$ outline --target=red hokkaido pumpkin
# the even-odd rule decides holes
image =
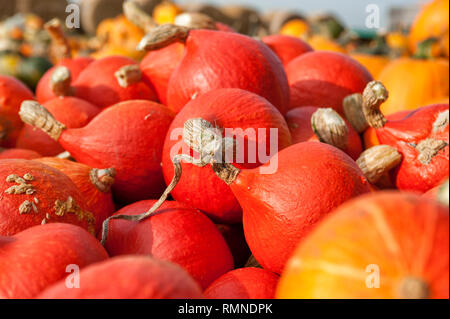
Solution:
[[[313,128],[311,120],[312,116],[320,109],[317,107],[301,107],[290,110],[285,117],[291,133],[293,144],[309,141],[322,141],[326,143],[329,141],[323,140],[319,132],[325,130],[329,131],[330,127],[322,126],[319,128]],[[344,147],[341,149],[346,152],[352,159],[356,160],[362,152],[362,143],[359,135],[348,122],[340,118],[338,114],[335,113],[331,115],[339,118],[337,119],[346,125],[346,129],[342,131],[342,135],[338,136],[341,132],[333,132],[333,134],[337,136]],[[340,148],[340,144],[327,143]],[[325,121],[324,124],[328,124]]]
[[[273,273],[267,270],[253,267],[247,267],[233,270],[225,274],[213,282],[204,292],[205,297],[209,299],[273,299],[275,295],[275,292],[279,277]]]
[[[80,272],[80,288],[76,289],[67,288],[65,282],[61,281],[50,287],[40,294],[37,298],[44,299],[199,299],[203,298],[201,290],[197,283],[180,267],[172,263],[145,256],[125,256],[121,257],[116,257],[87,267]]]
[[[114,178],[116,173],[114,168],[102,169],[92,168],[86,165],[68,160],[54,157],[43,157],[35,160],[41,163],[57,169],[69,177],[79,189],[86,201],[89,211],[92,212],[96,221],[96,227],[95,232],[98,233],[101,229],[103,221],[108,217],[114,213],[115,209],[111,191],[111,187],[114,182]]]
[[[375,129],[379,142],[396,148],[403,158],[400,164],[393,173],[393,180],[398,189],[419,192],[423,193],[439,185],[448,177],[449,167],[449,104],[439,104],[422,107],[402,119],[396,120],[387,120],[380,111],[381,104],[387,100],[388,92],[381,82],[374,81],[370,83],[364,91],[364,97],[369,101],[374,102],[364,104],[364,111],[368,124]]]
[[[345,97],[354,93],[361,93],[364,89],[368,82],[373,80],[369,72],[360,63],[348,56],[340,53],[324,51],[316,51],[303,54],[290,62],[286,67],[286,71],[290,87],[290,109],[303,106],[331,107],[341,114],[343,114],[342,102]]]
[[[71,82],[76,80],[81,72],[91,63],[95,60],[90,57],[77,57],[75,58],[68,58],[60,60],[58,63],[47,71],[46,72],[39,81],[36,88],[36,98],[39,103],[44,103],[56,97],[52,89],[51,82],[51,78],[53,73],[57,67],[63,66],[67,68],[70,72],[71,78]]]
[[[271,35],[263,37],[261,41],[268,45],[271,50],[279,57],[285,67],[290,61],[305,53],[313,51],[313,48],[307,43],[299,38],[291,36],[284,35],[278,34],[280,35]]]
[[[78,98],[68,96],[64,97],[55,98],[44,103],[43,106],[60,122],[69,128],[78,128],[83,127],[89,123],[100,111],[100,109],[94,105],[88,102]],[[25,124],[20,132],[17,141],[17,147],[33,150],[45,156],[55,156],[65,151],[64,148],[56,141],[54,140],[45,133],[28,124]]]
[[[113,187],[114,199],[123,202],[131,202],[160,196],[165,187],[162,174],[161,163],[162,149],[166,133],[173,118],[172,112],[167,108],[155,102],[140,100],[124,101],[102,112],[85,127],[77,129],[66,129],[47,111],[41,106],[35,103],[22,104],[20,113],[23,120],[28,123],[43,129],[79,162],[95,168],[115,168],[117,174]]]
[[[101,58],[90,64],[80,73],[78,77],[73,83],[76,96],[92,103],[103,109],[123,101],[132,100],[150,100],[152,101],[157,99],[154,90],[142,81],[142,75],[139,67],[134,60],[126,57],[118,56],[111,56],[109,57]]]
[[[379,192],[357,198],[341,206],[319,225],[298,247],[290,259],[282,275],[277,288],[276,298],[284,299],[289,298],[374,299],[387,298],[399,299],[434,298],[449,299],[449,220],[448,207],[416,195],[393,191],[388,192]]]
[[[202,95],[188,103],[176,116],[169,129],[164,146],[162,164],[165,179],[168,185],[174,175],[174,168],[172,162],[174,156],[181,153],[189,155],[191,151],[181,137],[184,124],[187,120],[200,117],[214,124],[218,128],[235,130],[236,136],[242,147],[241,159],[236,158],[234,162],[238,162],[239,167],[251,168],[257,166],[268,160],[268,156],[263,157],[258,156],[261,152],[265,154],[272,154],[292,144],[288,127],[283,117],[277,109],[266,100],[255,94],[239,89],[217,89]],[[229,187],[220,181],[216,175],[209,169],[196,167],[186,163],[182,163],[183,174],[176,187],[171,194],[175,200],[185,203],[204,212],[215,221],[225,223],[236,223],[241,221],[242,213],[238,202]],[[277,129],[277,139],[271,143],[269,128]],[[273,132],[271,138],[276,138]]]
[[[137,254],[151,255],[156,258],[169,261],[177,264],[184,268],[200,285],[204,289],[217,278],[233,268],[233,258],[227,245],[216,226],[204,215],[198,211],[187,206],[173,201],[166,201],[153,215],[141,222],[134,222],[125,220],[113,219],[109,220],[109,234],[105,246],[110,256]],[[135,203],[123,208],[113,215],[137,215],[146,212],[155,204],[156,200],[148,200]]]
[[[47,287],[64,278],[76,269],[67,266],[74,265],[82,268],[88,265],[102,261],[108,258],[107,253],[99,242],[85,230],[77,226],[63,223],[53,223],[51,224],[35,226],[11,236],[0,236],[0,292],[0,296],[13,299],[20,298],[33,298]]]
[[[21,103],[25,100],[31,100],[35,98],[31,90],[26,87],[22,82],[13,77],[4,75],[0,75],[0,146],[5,147],[15,147],[17,138],[22,127],[23,123],[18,115]]]
[[[27,160],[35,159],[40,157],[42,156],[38,153],[34,151],[25,149],[13,148],[11,149],[6,149],[0,150],[0,159],[29,159]]]
[[[162,104],[167,105],[167,92],[169,79],[181,60],[184,53],[185,45],[181,43],[174,43],[161,49],[149,52],[140,63],[140,67],[142,71],[142,77],[143,81],[154,88],[159,100]]]
[[[289,103],[289,89],[285,73],[282,64],[275,54],[265,45],[259,41],[237,33],[207,30],[189,30],[189,28],[170,25],[163,25],[151,30],[141,42],[139,48],[148,50],[160,48],[177,41],[185,43],[185,52],[177,67],[173,72],[169,81],[167,95],[168,106],[177,113],[191,100],[197,96],[218,88],[240,88],[260,95],[265,98],[283,113],[287,110]]]
[[[65,222],[77,225],[89,230],[93,235],[95,232],[95,219],[93,214],[88,211],[88,206],[82,194],[74,183],[66,175],[51,167],[31,160],[13,159],[0,160],[0,189],[2,201],[0,208],[0,235],[10,236],[28,228],[43,223]]]

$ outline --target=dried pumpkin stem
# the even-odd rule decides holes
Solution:
[[[402,158],[401,154],[394,148],[390,146],[386,145],[378,145],[368,149],[362,153],[356,162],[369,182],[373,184],[377,182],[381,177],[395,167],[401,162]]]
[[[187,27],[182,26],[178,26],[170,24],[164,24],[154,28],[147,33],[142,39],[138,45],[137,50],[141,51],[145,50],[148,51],[160,49],[165,47],[173,43],[178,42],[185,42],[188,36],[191,29]]]
[[[146,32],[148,32],[152,29],[158,25],[152,18],[149,14],[148,14],[136,3],[132,1],[125,1],[123,4],[123,12],[126,18],[135,25],[142,29]]]
[[[364,115],[363,108],[363,99],[362,94],[356,93],[346,97],[343,101],[343,106],[344,114],[346,118],[354,129],[359,133],[364,132],[369,126]]]
[[[59,97],[62,96],[69,96],[73,95],[73,89],[71,86],[71,75],[70,70],[64,66],[60,66],[55,68],[51,75],[50,81],[50,85],[51,89],[55,95]]]
[[[95,185],[98,190],[105,193],[109,192],[115,180],[116,172],[117,171],[113,168],[103,169],[97,169],[95,168],[90,171],[90,178],[91,182]]]
[[[138,65],[127,65],[122,67],[117,71],[114,74],[118,82],[121,87],[126,88],[131,85],[140,82],[142,77],[142,73]]]
[[[37,102],[35,101],[28,100],[23,102],[22,102],[19,114],[23,122],[27,124],[31,125],[42,130],[46,133],[52,138],[57,141],[62,133],[66,128],[66,126],[55,119],[52,114]]]
[[[217,30],[217,27],[215,21],[207,15],[197,12],[185,12],[175,17],[174,25],[187,27],[193,29],[202,29]]]
[[[113,219],[121,219],[129,221],[140,221],[144,220],[154,214],[159,207],[164,203],[170,193],[175,187],[179,181],[181,177],[182,171],[181,161],[188,162],[200,167],[205,166],[200,163],[195,159],[190,156],[183,154],[175,155],[172,161],[174,166],[175,171],[173,179],[157,202],[147,212],[137,215],[113,215],[108,218],[103,222],[101,244],[105,245],[107,238],[109,227],[109,221]]]
[[[312,115],[311,120],[312,129],[321,142],[329,144],[343,150],[347,149],[348,139],[348,129],[347,125],[337,112],[330,108],[320,108]]]
[[[44,27],[50,35],[52,40],[51,53],[52,57],[57,61],[66,58],[71,58],[72,54],[71,53],[71,49],[68,40],[64,34],[62,27],[62,24],[60,20],[55,18],[45,23]]]
[[[363,93],[363,112],[366,120],[369,125],[376,129],[383,128],[387,121],[380,109],[381,104],[385,102],[388,98],[388,92],[382,83],[378,81],[371,81],[366,87]]]

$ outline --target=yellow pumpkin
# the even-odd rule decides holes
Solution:
[[[403,57],[395,60],[386,66],[377,79],[385,85],[389,92],[389,98],[381,107],[382,112],[386,115],[405,110],[413,110],[425,105],[429,104],[429,101],[443,99],[449,96],[449,64],[448,60],[440,58],[436,59],[423,59],[407,58]]]
[[[398,56],[407,56],[410,54],[409,49],[409,41],[408,37],[404,33],[398,32],[392,32],[387,34],[385,38],[386,42],[390,49],[394,51]]]
[[[347,52],[344,47],[340,46],[339,44],[332,40],[320,35],[312,35],[307,41],[313,48],[314,50],[319,51],[330,51],[342,53],[347,53]]]
[[[283,35],[291,36],[300,38],[305,39],[306,39],[310,30],[309,24],[304,20],[298,19],[292,19],[282,26],[282,27],[279,33]]]
[[[409,44],[411,52],[416,52],[418,43],[430,38],[439,38],[447,36],[448,39],[449,23],[449,0],[435,0],[425,5],[415,19],[410,31],[409,40]]]
[[[175,19],[176,16],[182,13],[182,10],[178,6],[173,3],[169,1],[164,1],[156,6],[153,11],[153,19],[159,24],[169,24],[174,23]]]
[[[389,64],[390,60],[387,56],[379,55],[375,55],[363,53],[352,53],[350,56],[366,67],[366,68],[371,74],[375,79],[381,72],[387,64]]]

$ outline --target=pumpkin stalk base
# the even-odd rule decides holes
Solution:
[[[369,125],[376,129],[383,128],[387,121],[383,114],[381,113],[380,108],[381,104],[385,102],[388,98],[388,92],[382,83],[378,81],[371,81],[366,87],[363,93],[363,112],[366,120]]]
[[[70,71],[67,67],[61,66],[55,69],[52,73],[51,77],[50,82],[51,89],[55,95],[59,97],[64,96],[69,96],[73,95],[73,90],[71,86],[71,76]]]
[[[357,160],[356,162],[368,180],[373,184],[380,180],[381,177],[395,167],[401,162],[402,158],[401,154],[394,148],[390,146],[386,145],[378,145],[364,151]]]
[[[360,134],[367,130],[369,126],[367,122],[362,108],[363,103],[363,99],[362,94],[356,93],[346,97],[343,101],[343,108],[345,116],[355,130]]]
[[[95,185],[98,190],[105,193],[109,192],[115,180],[116,171],[114,168],[102,169],[95,169],[95,168],[90,171],[90,178],[91,182]]]
[[[191,28],[169,24],[165,24],[154,28],[144,36],[138,45],[136,50],[141,51],[145,50],[148,51],[157,50],[165,47],[173,43],[178,42],[186,42],[188,36]]]
[[[347,125],[337,112],[330,108],[320,108],[312,115],[311,120],[312,129],[321,142],[329,144],[343,150],[347,149],[348,139],[348,129]]]

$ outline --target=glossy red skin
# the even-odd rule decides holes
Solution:
[[[290,36],[282,35],[270,35],[262,38],[261,41],[270,47],[274,53],[279,57],[285,67],[290,62],[297,57],[305,53],[313,51],[313,48],[309,44],[302,40],[298,38]]]
[[[251,253],[249,248],[246,242],[242,224],[216,224],[217,227],[226,241],[229,248],[233,256],[235,268],[244,267],[244,266],[250,257]]]
[[[177,113],[191,100],[193,96],[200,95],[217,88],[240,88],[257,94],[265,98],[275,106],[281,113],[285,113],[289,105],[289,89],[285,72],[281,62],[275,54],[264,44],[249,37],[237,33],[206,30],[192,30],[185,44],[186,50],[182,59],[170,78],[167,95],[168,106]]]
[[[58,142],[79,162],[95,168],[115,168],[117,173],[113,187],[114,198],[121,202],[129,203],[144,199],[159,198],[165,188],[161,165],[162,150],[165,136],[173,117],[173,113],[166,107],[155,102],[140,100],[124,101],[103,111],[85,127],[78,129],[70,129],[63,131]]]
[[[132,84],[125,88],[120,86],[114,74],[117,71],[123,66],[136,64],[136,62],[130,58],[119,56],[110,56],[95,61],[85,68],[73,83],[75,91],[75,95],[92,103],[103,109],[123,101],[140,99],[145,100],[156,100],[157,98],[153,88],[149,87],[143,80],[137,83]]]
[[[204,215],[198,211],[182,204],[172,201],[166,201],[158,210],[156,214],[140,222],[133,222],[122,220],[110,220],[109,225],[109,232],[105,247],[111,256],[136,254],[137,255],[151,255],[158,259],[165,260],[178,264],[186,270],[200,285],[204,289],[216,279],[233,268],[233,257],[224,239],[213,223]],[[135,203],[120,210],[115,214],[134,215],[147,212],[157,200],[149,200]]]
[[[244,131],[249,128],[257,130],[259,128],[278,128],[278,149],[283,149],[291,144],[291,137],[286,122],[278,110],[266,100],[255,94],[238,89],[217,89],[200,96],[187,104],[175,118],[170,127],[165,141],[162,160],[164,177],[168,185],[172,179],[174,174],[171,151],[177,154],[183,151],[188,155],[190,149],[182,140],[181,136],[175,135],[172,140],[171,135],[175,129],[182,129],[187,119],[202,118],[221,128],[240,128]],[[201,168],[182,162],[182,176],[176,187],[171,193],[175,200],[185,203],[204,212],[216,222],[227,223],[236,223],[241,222],[242,214],[240,207],[229,187],[219,179],[209,166]],[[256,167],[262,163],[248,163],[248,149],[246,145],[245,154],[245,163],[240,163],[239,167]],[[266,142],[266,154],[269,154],[270,140]],[[183,146],[180,150],[177,146]],[[269,139],[269,132],[266,137]]]
[[[80,272],[80,280],[81,284],[79,289],[71,289],[67,288],[63,280],[45,290],[38,298],[43,299],[199,299],[203,298],[201,290],[197,283],[180,267],[172,263],[145,256],[120,256],[87,267]]]
[[[77,57],[75,58],[63,59],[59,61],[56,65],[49,69],[42,77],[36,87],[36,98],[39,103],[44,103],[52,99],[57,97],[53,92],[50,85],[51,76],[55,68],[59,66],[64,66],[68,68],[71,74],[71,78],[72,82],[77,79],[79,75],[88,65],[94,61],[94,59],[90,57]]]
[[[268,270],[251,267],[247,267],[233,270],[225,274],[213,282],[204,292],[205,297],[209,299],[273,299],[275,294],[276,286],[280,277]]]
[[[309,141],[319,141],[318,137],[313,131],[311,124],[311,118],[314,112],[318,110],[318,107],[301,107],[290,110],[285,117],[291,132],[292,140],[293,144]],[[362,142],[359,135],[346,120],[348,131],[348,142],[347,147],[344,151],[354,160],[358,159],[363,150]]]
[[[440,113],[448,110],[449,104],[437,104],[423,107],[411,113],[403,119],[388,121],[384,127],[375,131],[381,144],[386,144],[396,148],[402,155],[402,161],[398,167],[393,171],[393,179],[397,188],[401,190],[415,191],[423,193],[441,184],[449,175],[449,125],[447,124],[444,130],[437,132],[433,132],[433,124]],[[419,152],[411,144],[417,145],[420,141],[427,138],[434,138],[438,140],[443,140],[448,144],[426,165],[421,163],[418,159]]]
[[[73,271],[67,271],[67,265],[76,265],[82,268],[88,265],[105,260],[108,256],[102,245],[91,235],[83,229],[73,225],[60,223],[35,226],[10,237],[0,237],[0,296],[7,298],[33,298],[47,287],[64,278]]]
[[[35,160],[44,164],[59,170],[70,178],[78,188],[84,197],[86,201],[89,211],[93,213],[96,221],[95,228],[95,232],[98,233],[101,231],[103,221],[115,212],[115,207],[111,191],[103,192],[96,187],[91,181],[90,174],[92,168],[86,165],[67,160],[54,157],[46,157]]]
[[[278,153],[278,170],[273,174],[260,174],[260,169],[242,170],[230,187],[237,198],[243,210],[243,222],[246,239],[254,257],[264,268],[279,274],[298,243],[331,211],[349,199],[371,191],[371,186],[355,162],[347,155],[338,149],[327,144],[314,142],[305,142],[292,145]]]
[[[0,159],[29,159],[27,160],[35,159],[40,157],[42,156],[38,153],[34,151],[26,149],[13,148],[11,149],[5,149],[1,151],[0,152]]]
[[[159,100],[162,104],[167,105],[167,91],[169,79],[183,57],[185,45],[182,43],[174,43],[164,48],[149,52],[140,63],[140,67],[142,72],[143,81],[154,88]]]
[[[83,196],[74,183],[66,175],[55,169],[46,165],[31,160],[13,159],[0,160],[0,199],[1,203],[0,208],[0,235],[5,236],[11,236],[30,227],[41,224],[43,219],[47,219],[47,223],[71,223],[93,231],[93,225],[89,224],[86,218],[80,220],[74,213],[67,213],[62,216],[56,216],[55,202],[59,200],[63,202],[67,201],[68,197],[72,197],[76,204],[80,206],[88,218],[88,207]],[[11,187],[18,184],[11,182],[7,182],[6,179],[9,175],[14,174],[22,177],[27,173],[31,174],[35,179],[28,184],[34,185],[35,193],[31,195],[23,194],[8,194],[4,192]],[[39,201],[36,205],[38,212],[31,211],[26,214],[19,214],[19,206],[26,200],[33,202],[35,197]],[[50,218],[46,218],[47,212]]]
[[[88,102],[78,98],[72,97],[60,97],[48,101],[42,105],[45,108],[60,122],[69,128],[78,128],[83,127],[89,123],[100,111],[98,107]],[[33,150],[45,156],[55,156],[65,151],[63,147],[57,142],[42,131],[33,127],[32,125],[25,124],[21,131],[17,141],[17,146],[26,149]]]
[[[18,114],[21,104],[25,100],[33,100],[34,98],[33,92],[20,81],[13,77],[4,75],[0,75],[0,132],[6,135],[0,139],[0,146],[5,147],[15,147],[17,138],[22,127],[23,123]]]
[[[290,62],[286,67],[286,71],[290,87],[290,109],[303,106],[331,107],[343,115],[342,103],[343,99],[347,96],[354,93],[362,93],[366,85],[373,79],[367,69],[358,62],[350,57],[340,53],[325,51],[315,51],[301,55]]]

